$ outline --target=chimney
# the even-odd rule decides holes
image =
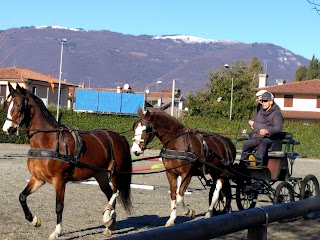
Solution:
[[[84,81],[81,85],[81,88],[85,88],[85,83]]]
[[[267,76],[268,78],[267,74],[259,74],[259,81],[258,88],[262,88],[267,86]]]
[[[285,83],[286,81],[282,79],[277,79],[276,82],[278,85],[281,85]]]

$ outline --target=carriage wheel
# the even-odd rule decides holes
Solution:
[[[320,196],[319,183],[317,179],[314,175],[310,174],[311,175],[308,175],[303,179],[301,183],[300,194],[300,200],[306,199],[307,198],[311,198],[315,197]],[[311,212],[313,213],[306,214],[302,216],[303,218],[307,220],[311,219],[315,219],[318,215],[320,213],[316,212]]]
[[[251,180],[246,180],[244,181],[238,182],[237,186],[236,187],[236,202],[237,206],[240,211],[243,210],[253,208],[256,206],[258,196],[258,192],[252,188],[252,184]]]
[[[215,205],[214,206],[215,211],[213,212],[213,216],[221,215],[222,214],[229,213],[231,210],[231,187],[229,184],[229,186],[222,188],[219,194],[219,198]],[[209,206],[211,203],[212,199],[215,188],[215,184],[210,187],[209,198]]]
[[[276,204],[290,202],[294,201],[294,191],[292,186],[287,182],[282,182],[276,187],[275,196],[273,200],[273,204]]]
[[[282,203],[291,202],[295,201],[294,196],[294,190],[292,186],[287,182],[282,182],[276,187],[275,196],[273,200],[273,204],[278,204]],[[290,218],[288,219],[284,219],[277,222],[281,223],[285,223],[290,222],[294,220],[294,218]]]

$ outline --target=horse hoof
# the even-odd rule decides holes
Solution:
[[[58,238],[56,236],[52,236],[50,235],[48,239],[49,240],[54,240]]]
[[[58,234],[55,232],[53,232],[49,237],[48,239],[51,240],[58,239],[59,238],[59,234]]]
[[[112,222],[112,223],[109,228],[110,230],[115,231],[117,228],[117,222],[114,218]]]
[[[174,226],[174,222],[167,222],[165,225],[165,227],[167,227]]]
[[[110,237],[112,235],[112,231],[110,229],[106,228],[107,229],[104,229],[103,233],[106,237]]]
[[[205,218],[211,218],[213,216],[212,211],[208,211],[205,215]]]
[[[195,211],[191,209],[192,210],[189,210],[187,214],[186,215],[186,216],[191,218],[195,218]]]
[[[40,227],[41,225],[41,219],[36,216],[34,216],[33,221],[30,223],[35,227]]]

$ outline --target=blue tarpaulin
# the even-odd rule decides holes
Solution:
[[[137,114],[138,107],[144,108],[144,94],[128,93],[122,93],[110,92],[91,90],[80,89],[76,89],[76,95],[75,110],[80,111],[89,111],[106,113],[125,114]]]

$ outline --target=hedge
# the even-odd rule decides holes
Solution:
[[[123,134],[131,145],[134,133],[132,129],[133,124],[137,121],[137,116],[123,116],[103,114],[74,112],[66,109],[61,109],[61,123],[69,127],[84,130],[88,130],[96,128],[103,128],[115,131]],[[295,151],[304,157],[320,159],[320,140],[319,142],[320,125],[315,123],[308,125],[298,122],[285,121],[283,130],[292,133],[295,140],[300,142],[302,144],[295,147]],[[233,140],[241,136],[242,130],[246,129],[248,133],[250,130],[246,120],[238,121],[235,120],[231,121],[227,119],[219,119],[219,120],[203,117],[193,117],[184,117],[179,120],[185,125],[200,130],[208,132],[216,132],[229,137]],[[0,143],[29,143],[25,133],[22,132],[19,136],[9,136],[2,131],[0,131]],[[157,149],[161,149],[161,144],[157,138],[149,145],[150,148]],[[0,112],[0,121],[3,125],[6,117],[6,113]],[[55,108],[51,110],[51,111],[55,117]],[[238,150],[242,146],[237,146]]]

